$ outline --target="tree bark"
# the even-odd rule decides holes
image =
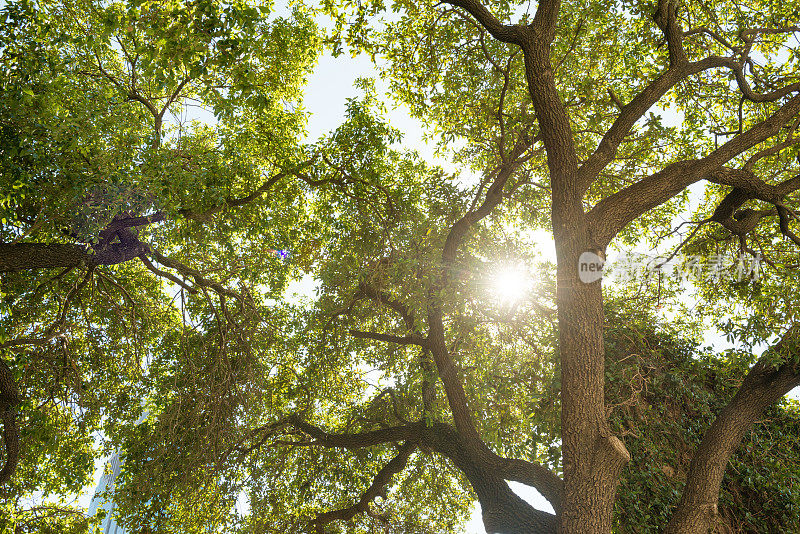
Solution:
[[[76,267],[82,264],[90,266],[119,264],[137,258],[141,255],[150,251],[148,246],[137,241],[133,243],[110,243],[91,254],[86,247],[76,244],[46,243],[20,243],[16,244],[0,243],[0,272],[14,272],[18,271]]]
[[[601,282],[585,284],[579,280],[579,258],[583,252],[598,248],[591,235],[583,208],[584,184],[580,184],[579,169],[569,117],[557,91],[550,55],[559,2],[542,2],[531,30],[522,44],[529,92],[535,109],[547,155],[547,163],[552,185],[552,222],[557,260],[557,297],[561,383],[562,454],[564,471],[564,489],[560,519],[560,532],[564,534],[610,533],[612,529],[612,512],[621,470],[630,458],[622,442],[611,434],[606,418],[604,398],[604,351],[603,338],[604,316]]]
[[[727,464],[744,436],[767,408],[775,403],[792,389],[800,384],[800,364],[796,363],[798,336],[800,329],[794,327],[773,349],[786,359],[786,363],[776,368],[764,357],[753,366],[734,397],[720,413],[703,438],[691,462],[683,495],[674,515],[665,530],[665,534],[705,534],[712,530],[717,519],[719,492]]]
[[[581,246],[587,239],[582,230],[572,231],[565,224],[556,235],[558,267],[558,289],[557,297],[561,369],[562,431],[562,452],[565,483],[561,516],[561,532],[581,534],[611,532],[613,507],[621,470],[631,458],[620,440],[613,436],[607,423],[604,396],[605,367],[603,338],[604,318],[601,281],[585,284],[579,278],[579,256],[591,247]]]
[[[13,379],[10,369],[4,361],[0,359],[0,419],[3,425],[3,439],[5,447],[5,460],[0,471],[0,486],[8,481],[16,468],[19,459],[20,447],[19,430],[16,420],[15,406],[19,404],[21,400],[16,384]]]
[[[54,268],[66,268],[78,266],[82,262],[89,264],[91,256],[82,245],[70,244],[57,244],[23,243],[16,244],[0,243],[0,272],[8,272]]]
[[[503,472],[486,463],[480,455],[475,455],[457,431],[445,424],[437,423],[429,427],[425,426],[422,433],[423,443],[449,459],[466,476],[477,495],[482,511],[484,526],[488,534],[556,534],[558,526],[558,521],[555,515],[535,509],[512,491],[503,477]]]

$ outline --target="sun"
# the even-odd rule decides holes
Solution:
[[[525,299],[529,294],[533,284],[533,280],[528,269],[523,264],[517,265],[504,265],[499,267],[492,275],[490,282],[490,291],[494,299],[505,305],[513,305]]]

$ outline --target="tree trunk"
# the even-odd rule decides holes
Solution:
[[[611,434],[606,417],[604,398],[604,349],[603,340],[604,318],[601,281],[586,284],[579,279],[579,259],[581,254],[589,249],[587,233],[580,223],[574,224],[554,216],[554,227],[558,264],[558,291],[557,295],[561,370],[561,399],[562,451],[565,482],[560,526],[563,534],[603,534],[611,532],[613,505],[621,471],[631,457],[620,440]]]
[[[0,421],[3,425],[3,440],[5,447],[5,459],[0,470],[0,486],[8,481],[15,470],[19,459],[20,448],[19,431],[16,420],[16,413],[14,409],[21,401],[20,395],[10,369],[4,361],[0,358]]]

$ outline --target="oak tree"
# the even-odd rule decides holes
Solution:
[[[797,407],[776,405],[800,380],[791,268],[797,256],[797,127],[800,122],[796,9],[787,3],[573,2],[445,2],[328,2],[299,9],[291,20],[245,4],[204,2],[97,4],[9,4],[3,53],[14,59],[3,76],[5,216],[1,262],[6,300],[3,349],[12,355],[0,374],[4,406],[21,405],[23,429],[76,405],[64,424],[99,428],[125,451],[126,466],[115,495],[127,525],[151,531],[189,530],[450,532],[462,521],[475,494],[487,532],[708,531],[718,527],[751,528],[748,517],[771,509],[774,529],[796,528],[796,494],[760,508],[735,497],[761,495],[767,478],[725,476],[727,464],[763,466],[748,449],[737,452],[746,434],[761,444],[796,442],[788,456],[777,455],[771,469],[789,487],[796,450]],[[475,183],[444,173],[403,148],[400,135],[382,120],[374,87],[362,80],[363,100],[353,100],[341,126],[311,146],[300,141],[303,122],[296,100],[320,39],[309,17],[314,12],[335,21],[326,40],[335,50],[370,53],[394,97],[425,123],[458,164],[479,176]],[[604,256],[616,247],[654,242],[669,232],[681,213],[691,230],[672,247],[697,255],[760,254],[767,268],[758,282],[696,279],[697,317],[660,329],[662,299],[679,300],[685,289],[588,284],[579,277],[582,253]],[[552,231],[556,265],[539,267],[535,288],[524,300],[499,301],[490,293],[493,264],[535,264],[530,229]],[[710,322],[727,333],[739,350],[711,356],[686,345],[684,339]],[[165,115],[195,101],[215,111],[215,125],[167,129]],[[313,300],[298,303],[283,297],[283,278],[306,272],[320,284]],[[534,487],[551,503],[554,514],[535,509],[512,491],[508,480]],[[19,432],[11,414],[3,421],[11,473]],[[768,412],[783,439],[750,430]],[[70,433],[89,450],[86,427]],[[230,512],[244,493],[249,512]],[[663,462],[648,471],[642,458]],[[667,447],[653,436],[670,433]]]

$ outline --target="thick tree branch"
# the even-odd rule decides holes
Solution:
[[[134,216],[118,218],[109,223],[104,231],[110,233],[114,233],[121,229],[141,226],[145,226],[150,224],[164,221],[166,218],[162,211],[159,211],[151,215],[143,216]]]
[[[550,58],[551,51],[549,41],[538,41],[535,35],[531,35],[522,45],[526,78],[528,89],[539,123],[540,133],[547,156],[547,162],[552,188],[553,222],[555,235],[561,235],[578,218],[582,218],[583,212],[581,197],[583,191],[576,180],[578,167],[574,138],[567,110],[559,95]]]
[[[708,58],[693,63],[683,62],[671,67],[650,83],[627,104],[622,106],[619,114],[614,122],[604,135],[594,152],[586,159],[579,169],[577,181],[581,192],[585,191],[602,171],[614,158],[620,145],[636,122],[672,88],[686,78],[717,66],[715,59]]]
[[[683,33],[682,29],[677,21],[677,11],[679,6],[679,2],[675,0],[659,0],[653,19],[664,34],[667,44],[671,67],[675,67],[684,63],[687,61],[686,54],[683,45]]]
[[[789,227],[789,209],[782,205],[777,205],[776,207],[779,218],[779,227],[782,234],[787,237],[797,245],[800,246],[800,236],[796,235]]]
[[[415,443],[419,443],[425,423],[415,423],[407,425],[386,428],[354,434],[337,434],[327,432],[305,421],[297,415],[292,415],[286,419],[290,425],[314,438],[314,444],[324,447],[331,447],[353,449],[368,447],[381,444],[404,441]]]
[[[469,409],[461,378],[449,353],[447,346],[441,306],[432,295],[428,311],[428,322],[429,330],[426,343],[436,365],[439,376],[443,384],[450,409],[458,432],[462,434],[475,452],[487,447],[480,438]],[[503,188],[520,164],[502,164],[497,170],[492,183],[488,189],[481,205],[475,209],[469,211],[452,226],[446,238],[442,253],[443,271],[439,287],[446,287],[452,266],[456,259],[458,249],[469,229],[479,221],[491,213],[503,200]],[[515,161],[525,149],[524,143],[517,143],[511,161]]]
[[[510,44],[521,44],[522,40],[522,34],[526,28],[516,25],[507,25],[500,22],[495,15],[490,12],[484,5],[476,0],[445,0],[445,2],[451,5],[462,8],[472,15],[494,38],[502,42]]]
[[[469,407],[462,379],[450,355],[447,347],[441,311],[437,307],[432,307],[429,316],[429,332],[427,340],[427,344],[437,368],[438,374],[443,385],[456,428],[474,453],[488,449],[480,437]]]
[[[725,167],[721,167],[709,173],[706,179],[711,182],[723,185],[728,185],[745,192],[753,198],[772,203],[779,203],[783,196],[800,189],[800,174],[774,185],[765,182],[757,177],[755,173],[748,169],[736,169]]]
[[[351,336],[361,339],[368,339],[404,345],[408,345],[412,344],[421,346],[425,346],[425,339],[420,336],[411,334],[405,336],[401,336],[365,331],[351,329],[349,332]]]
[[[551,471],[544,466],[520,459],[506,458],[495,455],[487,461],[487,465],[491,466],[505,480],[518,482],[537,489],[542,495],[553,507],[557,515],[561,513],[561,499],[563,488],[563,481]]]
[[[539,0],[533,23],[531,26],[539,35],[541,35],[546,43],[551,43],[555,35],[556,27],[561,4],[560,0]]]
[[[540,0],[533,23],[528,26],[505,26],[481,4],[475,0],[445,0],[450,4],[467,10],[498,41],[519,45],[523,51],[526,76],[530,96],[533,102],[547,155],[554,195],[562,197],[570,209],[581,208],[576,193],[574,178],[578,166],[569,119],[556,87],[553,70],[550,59],[550,46],[554,38],[560,5],[559,0]]]
[[[684,534],[705,533],[712,526],[716,515],[720,487],[727,464],[745,434],[767,409],[792,389],[800,384],[800,328],[793,326],[778,343],[753,366],[734,397],[720,413],[703,438],[691,462],[683,495],[674,515],[665,531],[668,534]],[[784,362],[775,368],[775,360]]]
[[[509,490],[505,480],[517,481],[535,488],[552,504],[555,510],[560,510],[561,502],[562,481],[554,474],[543,466],[522,460],[502,458],[484,446],[477,452],[467,444],[460,433],[447,424],[419,422],[353,434],[342,434],[330,433],[306,422],[297,415],[291,415],[285,422],[313,438],[313,445],[351,449],[363,448],[388,443],[404,442],[430,448],[448,458],[466,474],[481,499],[482,506],[487,510],[497,507],[520,507],[520,518],[533,516],[540,525],[554,525],[555,516],[532,509]],[[528,532],[556,532],[552,530],[533,530]],[[501,505],[497,502],[505,499],[512,502]]]
[[[77,244],[46,243],[0,243],[0,272],[13,272],[17,271],[60,268],[60,269],[78,266],[82,263],[88,264],[92,261],[92,257],[85,247]]]
[[[619,145],[636,122],[670,89],[688,77],[716,67],[727,67],[737,72],[742,70],[733,59],[718,57],[711,57],[692,63],[684,63],[668,70],[651,83],[626,105],[622,107],[620,114],[606,133],[596,149],[585,161],[579,170],[578,181],[583,191],[587,188],[616,155]],[[800,90],[800,83],[795,83],[768,93],[757,94],[750,90],[745,81],[740,81],[740,88],[746,98],[758,102],[773,101]]]
[[[789,100],[768,118],[729,140],[704,158],[677,162],[669,165],[660,171],[645,178],[600,201],[587,215],[589,225],[593,228],[593,237],[598,247],[605,247],[616,234],[629,223],[647,211],[667,201],[690,185],[702,179],[720,179],[722,166],[735,157],[776,134],[800,112],[800,94]]]
[[[560,510],[561,495],[563,487],[562,481],[550,471],[542,466],[521,460],[500,457],[488,448],[480,437],[469,410],[465,392],[456,367],[443,343],[444,339],[443,326],[438,316],[433,315],[430,319],[429,348],[436,364],[439,376],[442,381],[458,434],[457,440],[465,450],[467,455],[483,469],[488,469],[504,479],[519,481],[537,488],[553,506],[556,511]],[[442,434],[449,433],[444,427],[438,430]]]
[[[762,219],[775,215],[779,216],[779,226],[782,233],[800,245],[800,239],[789,229],[789,212],[782,202],[783,196],[800,189],[800,175],[793,177],[776,185],[768,184],[757,178],[753,172],[748,169],[733,169],[723,168],[711,173],[708,180],[716,183],[733,186],[732,190],[722,199],[709,220],[720,224],[733,234],[743,239],[754,229]],[[770,209],[756,210],[750,208],[740,209],[746,202],[753,199],[757,199],[771,204],[775,207]]]
[[[750,209],[738,210],[739,206],[749,199],[749,195],[744,194],[741,190],[735,189],[727,195],[718,206],[714,213],[709,220],[720,224],[732,234],[741,238],[745,238],[749,233],[753,231],[758,224],[762,219],[775,213],[775,210],[756,210]]]
[[[451,460],[456,467],[464,473],[477,495],[481,506],[484,524],[487,532],[515,534],[555,534],[557,527],[557,516],[535,509],[512,492],[506,482],[505,477],[512,474],[518,475],[524,464],[502,466],[504,459],[496,460],[485,454],[476,455],[460,433],[444,423],[435,423],[423,429],[424,444]],[[551,502],[556,510],[560,509],[560,493],[554,493]],[[546,484],[534,486],[543,494],[549,490]],[[526,485],[534,481],[531,477],[527,477]],[[534,475],[538,482],[540,477]],[[494,455],[487,449],[489,455]]]

